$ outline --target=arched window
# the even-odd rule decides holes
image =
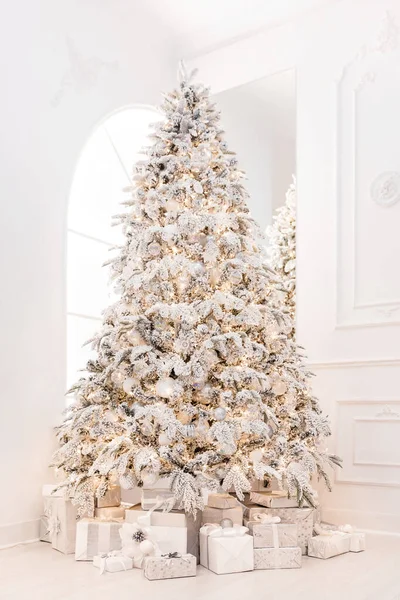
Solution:
[[[109,285],[109,269],[101,266],[109,257],[109,249],[122,241],[121,227],[111,227],[111,217],[125,209],[119,205],[128,196],[121,190],[130,184],[133,164],[144,156],[139,154],[142,147],[148,144],[149,124],[161,119],[156,110],[149,107],[130,107],[119,111],[110,116],[99,125],[87,142],[79,160],[74,177],[69,201],[67,250],[67,384],[69,388],[79,377],[78,371],[84,367],[91,353],[90,346],[81,347],[100,328],[102,311],[113,301],[112,289]]]

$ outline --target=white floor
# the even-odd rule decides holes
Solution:
[[[89,563],[74,561],[73,555],[65,556],[51,549],[50,544],[38,543],[23,545],[0,551],[0,600],[146,600],[248,600],[252,597],[256,600],[400,600],[400,537],[369,534],[367,539],[368,551],[358,554],[346,554],[326,561],[303,557],[303,569],[271,571],[264,571],[218,576],[199,566],[197,578],[156,581],[147,581],[139,570],[103,575]]]

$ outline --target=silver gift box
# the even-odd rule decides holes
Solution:
[[[254,570],[267,569],[284,569],[301,568],[302,554],[300,547],[289,547],[287,548],[262,548],[254,549]]]
[[[254,521],[254,516],[261,513],[270,515],[274,517],[280,517],[282,523],[295,523],[298,527],[298,546],[301,546],[303,556],[307,553],[308,540],[313,536],[313,525],[314,509],[310,508],[266,508],[247,503],[247,509],[245,515],[245,519],[244,523],[246,527],[250,522]]]
[[[323,559],[327,559],[350,551],[351,536],[348,534],[337,533],[332,535],[318,535],[310,539],[308,545],[308,556]]]
[[[275,546],[274,541],[274,528],[277,535],[277,539],[279,547],[298,547],[298,529],[297,524],[286,523],[270,524],[264,524],[256,522],[250,522],[248,525],[249,529],[253,536],[254,548],[272,548]]]
[[[185,554],[177,557],[161,556],[157,556],[146,557],[143,563],[143,569],[145,577],[150,580],[170,579],[174,578],[191,577],[196,576],[196,572],[197,564],[196,557],[190,554]]]
[[[112,551],[121,549],[121,540],[119,531],[123,524],[122,519],[120,522],[114,521],[101,521],[93,519],[83,519],[77,523],[76,528],[75,560],[82,560],[86,561],[93,560],[94,556]]]

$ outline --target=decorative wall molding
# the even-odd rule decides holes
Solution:
[[[397,442],[400,431],[400,399],[365,399],[337,400],[336,435],[336,447],[335,452],[343,458],[343,469],[335,471],[335,483],[342,484],[400,488],[400,455]],[[370,443],[375,437],[375,444]]]
[[[39,541],[39,528],[40,520],[36,518],[35,520],[17,523],[13,523],[0,526],[0,550],[23,543],[30,543]]]
[[[385,171],[376,176],[371,185],[370,194],[373,201],[377,204],[383,207],[388,207],[392,206],[400,200],[400,173],[393,171]]]
[[[85,58],[77,49],[72,39],[67,36],[66,43],[69,63],[69,67],[63,76],[58,90],[51,101],[51,105],[55,108],[58,107],[69,89],[78,93],[83,93],[95,87],[101,73],[105,71],[112,72],[118,70],[118,61],[107,62],[97,57]]]
[[[362,301],[357,298],[358,252],[358,226],[357,201],[359,197],[357,172],[359,159],[358,153],[359,97],[365,90],[367,85],[375,84],[379,73],[376,69],[386,55],[399,49],[400,31],[394,15],[389,11],[385,11],[376,35],[371,42],[362,45],[352,58],[342,67],[338,76],[334,79],[336,87],[336,177],[337,207],[337,242],[338,246],[336,270],[336,329],[377,326],[400,325],[398,313],[400,306],[400,298],[388,298],[375,302]],[[380,172],[373,180],[370,186],[370,196],[375,203],[387,207],[392,206],[400,200],[400,172],[387,170]],[[340,236],[350,241],[345,249]],[[343,234],[343,222],[347,226]],[[345,93],[343,86],[346,82],[347,87]],[[347,158],[343,149],[348,153]]]

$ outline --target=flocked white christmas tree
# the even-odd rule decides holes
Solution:
[[[103,326],[92,342],[97,357],[86,365],[86,375],[73,387],[76,397],[57,432],[60,445],[52,463],[66,475],[63,484],[78,506],[80,514],[93,512],[94,496],[102,496],[112,481],[119,480],[122,486],[147,485],[162,477],[168,478],[178,503],[189,513],[203,507],[201,488],[234,490],[241,500],[253,481],[276,478],[287,491],[312,504],[314,499],[310,478],[316,472],[327,480],[325,466],[337,461],[319,449],[323,438],[329,434],[329,424],[309,391],[308,374],[290,336],[293,326],[289,312],[277,302],[273,284],[275,277],[265,265],[265,257],[258,243],[257,227],[250,216],[237,160],[224,141],[217,110],[209,98],[209,89],[192,81],[181,67],[179,89],[165,95],[162,109],[166,120],[156,125],[146,159],[136,166],[126,212],[115,219],[122,225],[126,240],[111,263],[111,274],[121,299],[104,311]]]
[[[268,251],[269,259],[269,264],[274,271],[278,274],[279,278],[275,285],[278,292],[282,292],[281,297],[284,304],[288,310],[293,322],[293,329],[290,335],[295,340],[296,298],[296,182],[293,176],[293,181],[287,191],[284,205],[277,209],[273,219],[273,224],[268,228],[267,233],[269,241]]]

